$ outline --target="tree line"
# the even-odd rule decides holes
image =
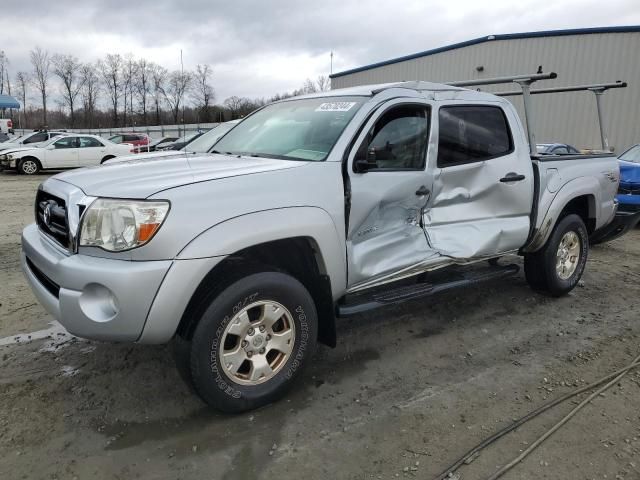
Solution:
[[[0,94],[6,93],[17,98],[22,105],[22,111],[16,120],[18,128],[109,128],[190,123],[209,123],[241,118],[266,103],[302,94],[330,90],[330,79],[321,75],[315,80],[307,79],[299,89],[265,98],[253,99],[241,96],[232,96],[217,104],[215,90],[212,84],[213,68],[208,64],[198,64],[194,70],[171,70],[143,58],[135,58],[133,54],[108,54],[94,62],[82,62],[73,55],[56,53],[37,47],[30,51],[31,70],[18,72],[12,77],[9,73],[10,62],[4,52],[0,50]]]

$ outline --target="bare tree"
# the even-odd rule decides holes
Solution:
[[[302,88],[302,92],[300,93],[306,94],[315,93],[319,90],[318,89],[314,81],[309,78],[307,78],[304,83]],[[295,95],[299,94],[296,92],[294,92]]]
[[[17,93],[22,103],[24,122],[20,121],[20,128],[26,128],[27,120],[27,102],[26,104],[27,91],[29,80],[29,75],[25,72],[21,71],[16,74],[15,82],[17,87]]]
[[[162,123],[161,114],[161,99],[168,73],[167,69],[153,63],[151,71],[153,99],[154,100],[155,110],[156,124],[159,125]]]
[[[331,82],[330,78],[324,75],[319,75],[316,81],[317,89],[319,92],[323,92],[327,91],[331,89]]]
[[[88,124],[88,128],[93,128],[93,124],[98,96],[100,87],[100,81],[97,69],[94,64],[89,63],[82,65],[80,73],[82,80],[82,86],[81,93],[85,120],[85,124]]]
[[[133,57],[130,53],[125,56],[123,63],[122,70],[123,93],[124,97],[123,123],[125,127],[127,123],[127,111],[129,111],[130,116],[133,117],[133,94],[134,86],[137,64]],[[131,118],[129,123],[133,123],[133,119]]]
[[[141,109],[143,123],[146,125],[148,121],[147,114],[149,94],[152,94],[153,78],[153,72],[155,65],[149,62],[145,59],[140,59],[137,63],[135,79],[134,80],[134,88],[137,95],[138,103]]]
[[[114,126],[118,127],[118,112],[119,100],[122,94],[122,68],[123,62],[122,57],[118,54],[107,54],[105,58],[98,63],[98,68],[109,96],[110,101],[113,109],[113,118]]]
[[[62,96],[63,104],[69,108],[70,112],[70,120],[72,129],[75,125],[75,109],[76,99],[79,94],[82,87],[81,64],[77,58],[71,55],[57,54],[52,57],[53,71],[55,75],[59,77],[62,82],[63,86]]]
[[[239,117],[240,113],[248,99],[236,96],[231,97],[227,98],[224,102],[225,107],[228,109],[231,115],[231,119],[235,119]]]
[[[170,73],[164,86],[163,86],[161,91],[164,98],[171,111],[175,124],[179,123],[179,112],[185,95],[192,83],[193,75],[189,72],[184,72],[177,70]]]
[[[193,95],[197,103],[197,106],[201,112],[202,116],[202,121],[209,122],[211,117],[210,112],[210,108],[215,98],[214,88],[208,83],[212,73],[210,65],[205,64],[203,65],[197,65],[194,77],[194,84]]]
[[[39,91],[42,99],[43,117],[43,125],[47,126],[47,94],[48,82],[50,75],[51,60],[48,51],[42,49],[39,46],[30,52],[30,58],[34,71],[33,80],[36,87]]]

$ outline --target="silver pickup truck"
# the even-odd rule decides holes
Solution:
[[[35,204],[36,223],[25,228],[22,239],[22,267],[37,298],[72,334],[92,339],[148,343],[174,342],[179,371],[207,403],[226,412],[256,408],[281,396],[312,357],[317,341],[335,346],[335,317],[347,316],[480,281],[513,275],[518,268],[495,261],[506,254],[523,255],[526,279],[534,289],[558,296],[573,290],[584,271],[591,235],[603,230],[614,219],[619,173],[615,156],[532,157],[525,132],[512,104],[490,94],[425,81],[350,88],[289,99],[260,108],[224,135],[212,153],[130,161],[62,173],[45,181],[39,188]]]

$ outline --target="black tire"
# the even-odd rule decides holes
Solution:
[[[32,157],[25,157],[18,162],[17,169],[18,173],[28,175],[34,175],[40,172],[41,168],[41,164],[36,158]]]
[[[179,339],[174,349],[181,374],[207,404],[223,412],[235,413],[254,409],[273,402],[283,396],[314,354],[317,340],[317,314],[312,297],[302,284],[291,276],[277,272],[262,272],[251,274],[230,284],[212,299],[199,320],[190,340]],[[293,348],[289,355],[277,369],[273,377],[253,385],[246,385],[233,379],[220,363],[219,350],[226,329],[237,312],[254,303],[267,300],[279,303],[290,312],[295,331]]]
[[[569,214],[558,222],[546,244],[537,252],[525,254],[524,259],[525,275],[528,283],[534,289],[548,293],[553,296],[562,296],[571,291],[578,283],[584,271],[589,251],[589,242],[587,229],[582,219],[578,215]],[[574,232],[579,240],[579,256],[575,269],[571,275],[565,279],[560,276],[556,269],[557,255],[563,237],[570,232]]]
[[[100,163],[103,164],[108,160],[115,158],[115,156],[109,155],[107,156],[106,156],[102,159]]]

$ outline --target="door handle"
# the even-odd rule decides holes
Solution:
[[[513,182],[520,181],[524,180],[526,178],[525,175],[520,174],[516,174],[510,173],[500,179],[499,181],[503,183]]]
[[[425,196],[430,194],[430,190],[425,186],[423,185],[414,193],[418,196]]]

